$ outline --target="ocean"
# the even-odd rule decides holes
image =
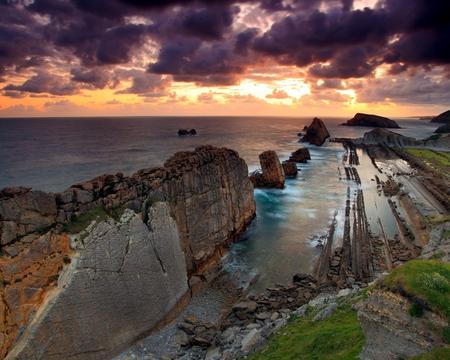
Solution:
[[[49,192],[59,192],[80,181],[87,180],[104,173],[114,174],[120,172],[130,175],[143,168],[163,165],[164,161],[178,151],[188,151],[205,144],[235,149],[246,162],[251,172],[259,168],[259,154],[266,150],[275,150],[281,160],[287,159],[291,153],[301,147],[308,147],[311,153],[311,160],[306,164],[298,164],[301,170],[295,179],[288,179],[284,190],[255,190],[255,198],[257,205],[257,217],[241,240],[231,248],[224,260],[225,271],[231,271],[247,281],[257,273],[262,274],[254,289],[260,290],[275,283],[289,283],[296,272],[309,273],[319,250],[315,246],[325,236],[336,211],[338,212],[338,235],[343,229],[343,217],[347,187],[356,187],[346,180],[340,179],[338,167],[342,167],[343,148],[340,144],[328,142],[322,147],[299,143],[297,134],[313,120],[309,117],[103,117],[99,118],[0,118],[0,188],[15,186],[27,186]],[[425,138],[432,135],[437,126],[426,121],[408,118],[394,118],[402,128],[393,131],[416,138]],[[332,137],[360,137],[372,128],[339,126],[346,118],[321,118],[325,123]],[[386,214],[383,218],[385,230],[393,236],[396,230],[392,223],[392,217],[386,208],[375,210]],[[363,171],[363,191],[375,191],[369,175],[365,179]],[[176,133],[181,129],[196,129],[198,135],[181,137]],[[371,166],[370,160],[361,153],[362,168]],[[375,214],[371,217],[372,206],[368,206],[368,216],[376,227]]]

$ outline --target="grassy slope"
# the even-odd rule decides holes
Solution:
[[[314,315],[313,313],[304,318],[299,318],[292,316],[291,320],[286,326],[281,329],[277,335],[273,336],[266,347],[248,358],[253,360],[258,359],[282,360],[286,359],[332,359],[341,360],[356,359],[360,353],[365,342],[365,338],[361,328],[357,319],[357,313],[349,307],[350,305],[337,306],[331,318],[316,322],[310,322]]]
[[[439,261],[431,261],[415,260],[408,262],[402,266],[393,270],[389,276],[384,279],[383,286],[392,291],[396,291],[401,287],[409,293],[418,297],[426,302],[431,308],[445,316],[448,320],[450,317],[450,264]]]
[[[440,151],[436,151],[424,149],[406,149],[404,150],[421,159],[427,163],[427,164],[431,165],[437,169],[445,174],[450,174],[450,154],[446,152]]]

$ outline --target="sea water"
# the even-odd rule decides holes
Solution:
[[[311,122],[312,118],[236,117],[107,117],[101,118],[68,118],[0,119],[0,188],[12,186],[28,186],[34,189],[55,192],[62,191],[75,183],[92,178],[101,174],[123,172],[128,176],[143,168],[163,165],[164,161],[178,151],[187,151],[206,144],[218,147],[226,147],[236,150],[248,165],[250,172],[260,168],[258,155],[265,150],[275,150],[282,161],[286,160],[292,152],[301,147],[309,147],[312,159],[306,164],[298,164],[300,171],[296,178],[286,180],[286,187],[281,190],[256,189],[254,194],[257,205],[257,217],[241,240],[231,248],[224,260],[224,268],[246,281],[258,273],[262,274],[255,288],[260,289],[275,283],[289,283],[296,272],[308,273],[320,251],[315,247],[324,237],[337,211],[337,234],[342,233],[347,186],[355,189],[356,185],[340,178],[338,167],[342,167],[343,147],[338,143],[326,142],[322,148],[298,142],[298,133]],[[395,119],[402,128],[393,131],[416,138],[423,138],[431,136],[437,125],[414,119]],[[322,118],[332,137],[360,137],[372,128],[339,126],[346,118]],[[367,210],[370,224],[376,226],[376,217],[385,212],[383,219],[385,231],[395,231],[389,222],[392,217],[388,209],[378,209],[372,216],[370,205]],[[179,137],[177,133],[180,128],[189,129],[195,128],[199,135]],[[363,191],[374,192],[374,185],[368,177],[362,183]],[[372,167],[369,159],[360,152],[362,167]]]

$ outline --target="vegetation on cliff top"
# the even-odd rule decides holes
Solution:
[[[383,279],[383,287],[391,291],[398,292],[407,295],[414,302],[419,302],[419,305],[424,305],[429,307],[433,310],[440,313],[448,319],[450,319],[450,264],[440,261],[434,261],[414,260],[406,263],[403,266],[395,268],[390,274]]]
[[[63,224],[62,231],[71,234],[75,234],[80,232],[83,230],[94,220],[99,221],[105,220],[108,216],[102,206],[97,206],[97,207],[78,216],[73,215],[71,221]]]
[[[406,149],[404,150],[426,162],[430,166],[435,168],[439,171],[445,174],[450,175],[450,154],[442,151],[436,151],[425,149]]]
[[[365,340],[363,332],[357,319],[357,315],[356,311],[352,310],[349,304],[337,306],[331,317],[320,321],[313,322],[312,319],[317,312],[309,314],[303,318],[299,318],[293,315],[287,325],[279,330],[278,334],[274,335],[262,350],[246,358],[253,360],[267,360],[277,359],[281,360],[296,359],[326,359],[342,360],[355,359],[361,353]]]

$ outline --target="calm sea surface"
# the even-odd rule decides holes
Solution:
[[[234,245],[226,258],[226,267],[246,279],[260,271],[262,275],[257,287],[262,288],[276,282],[283,283],[290,282],[293,274],[297,272],[309,272],[318,251],[315,247],[319,238],[325,235],[335,211],[338,210],[338,219],[342,219],[348,182],[339,179],[338,167],[342,165],[343,148],[337,143],[326,143],[322,148],[298,143],[297,133],[312,122],[312,118],[232,117],[113,117],[108,118],[78,118],[0,119],[0,188],[23,185],[42,190],[56,192],[64,190],[74,183],[92,178],[100,174],[123,172],[128,175],[144,168],[162,165],[164,161],[178,151],[192,150],[198,146],[208,144],[219,147],[228,147],[236,150],[247,163],[250,171],[260,168],[258,156],[262,151],[271,149],[277,152],[281,160],[287,159],[290,153],[303,146],[310,148],[312,160],[307,164],[300,164],[301,171],[296,179],[287,179],[285,190],[254,190],[257,204],[257,217],[241,242]],[[425,121],[395,118],[403,129],[394,130],[404,135],[419,138],[429,137],[438,126]],[[322,118],[332,137],[360,137],[372,128],[344,127],[337,125],[347,120],[343,118]],[[176,132],[181,128],[189,129],[195,128],[199,135],[188,137],[179,137]],[[338,231],[342,230],[342,221],[338,221]]]

